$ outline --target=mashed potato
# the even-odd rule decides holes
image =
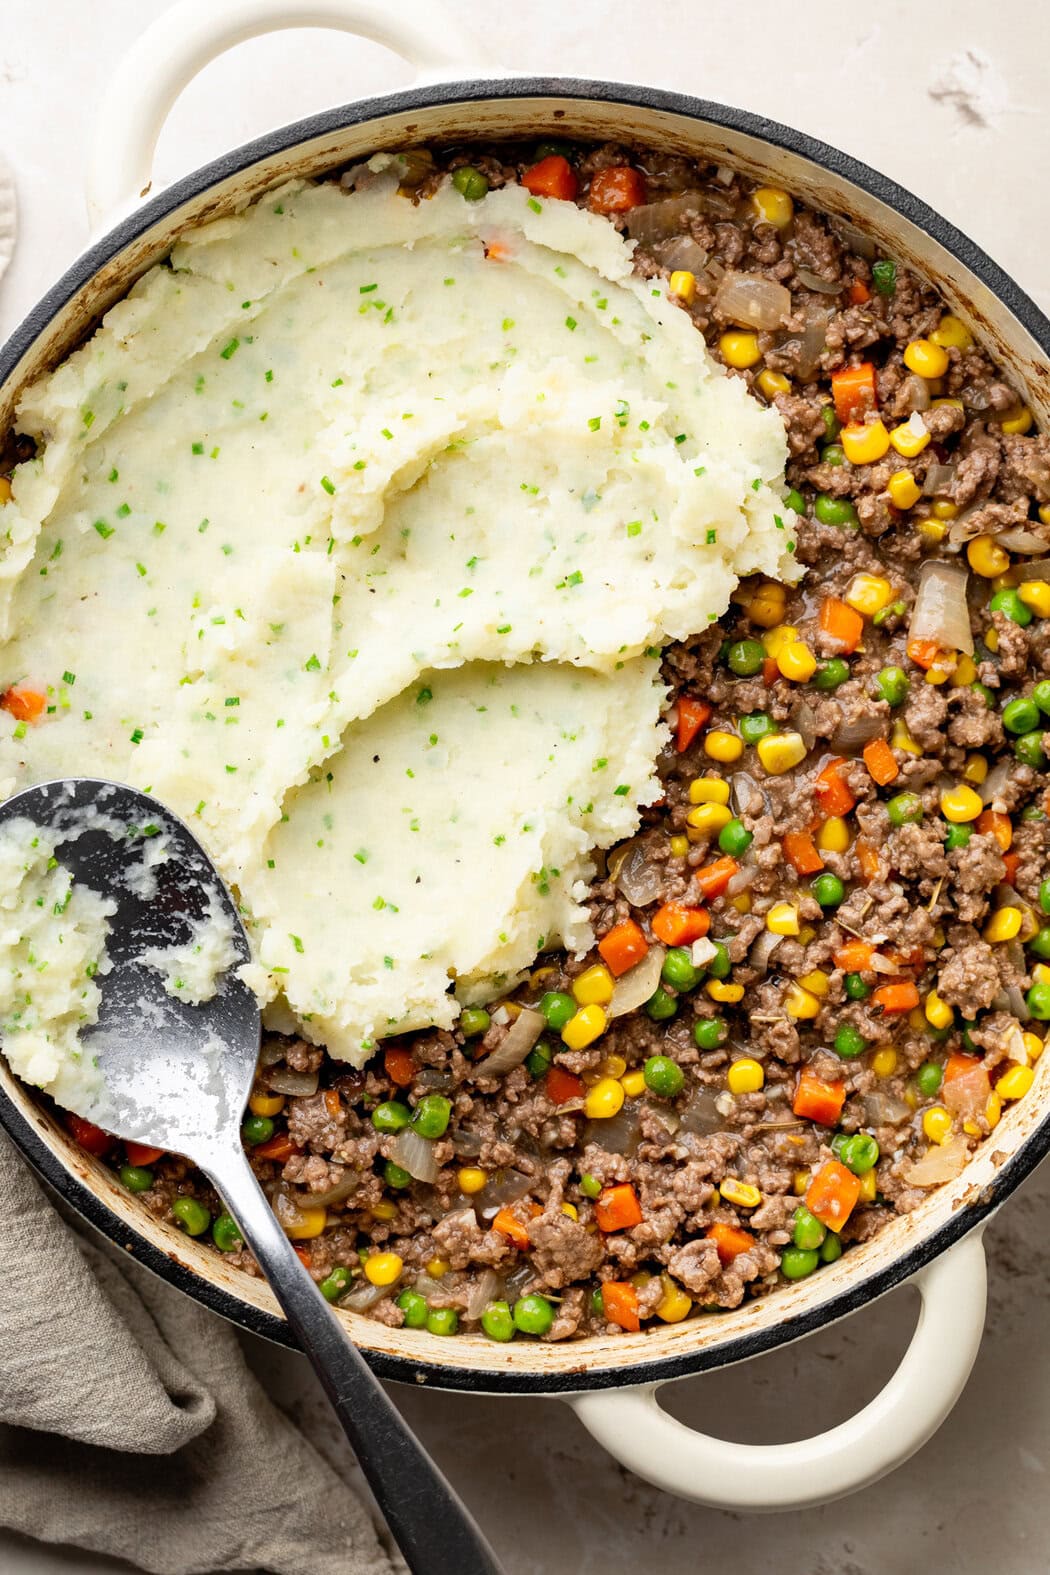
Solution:
[[[450,980],[477,996],[522,972],[543,944],[585,948],[591,937],[580,901],[593,850],[630,834],[655,790],[652,768],[661,741],[658,651],[719,617],[742,573],[795,579],[794,517],[782,501],[785,440],[780,420],[711,362],[701,337],[661,288],[631,275],[631,247],[605,219],[508,187],[470,205],[449,187],[418,206],[396,194],[381,156],[367,190],[291,184],[236,216],[194,230],[115,307],[90,342],[23,396],[17,425],[40,442],[38,456],[16,471],[0,574],[1,681],[46,689],[48,713],[31,725],[0,712],[1,789],[74,772],[117,777],[153,791],[191,824],[241,899],[256,952],[252,980],[262,1000],[288,1007],[304,1033],[359,1064],[384,1032],[455,1018]]]

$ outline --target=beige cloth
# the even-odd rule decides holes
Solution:
[[[392,1575],[394,1566],[383,1550],[364,1505],[269,1399],[247,1368],[231,1327],[124,1257],[79,1235],[60,1218],[6,1137],[0,1130],[0,1525],[45,1542],[70,1544],[123,1559],[155,1575],[211,1575],[215,1572],[264,1570],[279,1575]]]

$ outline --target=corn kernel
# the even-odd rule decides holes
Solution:
[[[426,1263],[425,1270],[428,1276],[434,1279],[439,1279],[449,1272],[450,1268],[449,1261],[439,1257],[434,1257]]]
[[[864,1203],[872,1203],[876,1200],[877,1186],[876,1172],[873,1168],[860,1177],[860,1189],[857,1201]]]
[[[599,1072],[604,1076],[619,1079],[626,1073],[627,1063],[623,1056],[615,1053],[610,1053],[603,1057],[599,1065]]]
[[[709,758],[724,764],[734,763],[743,754],[744,744],[740,737],[727,731],[716,730],[706,733],[704,740],[704,749]]]
[[[784,624],[780,624],[768,630],[762,638],[762,644],[768,656],[776,659],[784,648],[800,639],[799,632],[796,627]]]
[[[908,1084],[905,1088],[903,1094],[904,1100],[911,1110],[915,1111],[918,1107],[921,1101],[920,1095],[917,1090],[912,1084]]]
[[[785,936],[797,936],[800,930],[798,905],[790,902],[780,902],[771,907],[766,916],[766,927],[770,932]]]
[[[1027,1030],[1023,1035],[1023,1041],[1025,1049],[1030,1061],[1036,1061],[1042,1053],[1044,1046],[1044,1041],[1035,1033]]]
[[[794,210],[792,198],[786,191],[778,188],[764,187],[755,190],[751,196],[751,204],[758,221],[766,223],[778,229],[786,228],[791,222]]]
[[[925,1016],[921,1008],[916,1007],[907,1013],[906,1021],[915,1033],[921,1033],[925,1031],[927,1025]]]
[[[889,434],[881,419],[877,419],[865,425],[851,424],[843,428],[840,435],[840,442],[847,459],[854,465],[874,463],[884,457],[890,445]]]
[[[784,1009],[787,1015],[796,1020],[805,1020],[815,1018],[820,1010],[820,1001],[818,997],[795,982],[789,985],[784,997]]]
[[[893,1076],[896,1071],[898,1063],[898,1053],[891,1047],[886,1047],[873,1054],[871,1065],[876,1077],[887,1078]]]
[[[562,1213],[574,1221],[578,1221],[579,1216],[577,1208],[571,1202],[562,1202],[560,1207]]]
[[[1021,584],[1018,589],[1018,594],[1022,602],[1041,618],[1050,617],[1050,582],[1043,580],[1029,580]]]
[[[720,1003],[729,1004],[737,1004],[744,996],[744,987],[740,984],[712,979],[707,982],[706,991],[710,998]]]
[[[791,389],[790,380],[783,374],[766,369],[758,375],[756,382],[761,393],[771,402],[778,395],[788,394]]]
[[[778,668],[782,676],[792,682],[806,683],[816,670],[817,661],[809,647],[803,641],[795,641],[784,647],[776,658]]]
[[[891,735],[891,741],[893,748],[902,750],[917,756],[921,756],[923,751],[920,745],[914,740],[903,719],[898,719],[894,724]]]
[[[760,627],[768,629],[782,623],[786,604],[786,593],[783,586],[775,582],[764,582],[757,590],[747,606],[747,613],[750,620]]]
[[[625,1095],[621,1082],[613,1078],[608,1077],[599,1079],[587,1092],[584,1103],[584,1113],[589,1119],[596,1120],[610,1119],[617,1114],[623,1106]]]
[[[1033,423],[1032,411],[1022,404],[1000,421],[1001,432],[1014,435],[1022,435],[1029,431]]]
[[[748,369],[762,359],[757,337],[754,333],[734,330],[723,333],[718,342],[719,351],[727,365],[735,369]]]
[[[669,839],[669,846],[671,854],[675,857],[684,857],[688,854],[690,845],[687,835],[676,834]]]
[[[1010,555],[991,537],[984,535],[973,538],[967,545],[967,559],[974,572],[982,577],[991,579],[1005,572],[1010,566]]]
[[[696,294],[696,281],[695,276],[690,270],[676,270],[671,273],[669,281],[669,288],[672,295],[688,304],[692,303]]]
[[[912,473],[906,469],[902,469],[891,475],[887,484],[887,488],[892,504],[900,510],[908,510],[918,501],[922,493]]]
[[[765,1079],[764,1069],[759,1062],[751,1058],[741,1058],[730,1065],[727,1074],[727,1085],[730,1092],[736,1095],[760,1091],[764,1085]]]
[[[953,502],[946,500],[937,500],[932,505],[932,513],[938,521],[950,521],[956,518],[959,513],[959,506]]]
[[[10,501],[13,496],[13,491],[10,479],[6,476],[0,476],[0,506],[5,505]]]
[[[889,581],[882,577],[864,573],[859,573],[853,576],[845,593],[844,600],[852,607],[866,617],[873,617],[893,600],[894,593]]]
[[[811,1172],[807,1169],[799,1169],[794,1172],[792,1180],[792,1190],[796,1196],[803,1196],[808,1189],[811,1178]]]
[[[980,797],[971,786],[961,783],[942,791],[939,800],[941,812],[948,821],[955,823],[967,823],[974,820],[982,813],[984,806]]]
[[[370,1211],[373,1217],[382,1221],[391,1221],[397,1216],[397,1205],[391,1199],[382,1199],[371,1207]]]
[[[1001,943],[1014,939],[1019,935],[1022,925],[1022,915],[1019,909],[1012,907],[1001,907],[989,918],[982,933],[984,940],[990,943]]]
[[[924,1133],[929,1140],[940,1144],[944,1143],[952,1130],[952,1118],[946,1109],[942,1106],[933,1106],[924,1113],[922,1119],[922,1125]]]
[[[926,1019],[935,1029],[944,1029],[950,1027],[954,1021],[954,1011],[950,1004],[942,1000],[933,988],[928,992],[924,1005],[924,1011]]]
[[[759,740],[756,748],[759,759],[766,772],[772,775],[781,775],[804,760],[808,751],[800,734],[795,731],[767,736]]]
[[[972,658],[967,653],[960,653],[957,658],[955,670],[951,677],[950,682],[953,687],[967,687],[974,682],[977,676],[977,668]]]
[[[964,412],[965,408],[963,401],[960,398],[954,397],[938,397],[931,400],[931,408],[953,408]]]
[[[1001,1099],[1012,1101],[1022,1098],[1031,1088],[1035,1075],[1032,1068],[1013,1064],[995,1083],[995,1092]]]
[[[731,904],[735,910],[741,913],[747,913],[751,911],[752,901],[750,893],[746,891],[731,899]]]
[[[989,626],[984,633],[983,637],[984,643],[987,649],[994,654],[998,651],[999,643],[999,635],[997,629],[993,626]]]
[[[990,1128],[995,1128],[1001,1116],[1002,1103],[998,1094],[993,1090],[987,1098],[985,1110],[985,1117]]]
[[[1040,505],[1038,512],[1041,522],[1050,526],[1050,504]]]
[[[291,1240],[307,1240],[314,1239],[322,1234],[327,1223],[327,1210],[323,1207],[305,1207],[297,1210],[299,1218],[296,1222],[284,1226],[285,1233]]]
[[[402,1274],[403,1260],[398,1254],[391,1252],[382,1252],[370,1255],[364,1264],[364,1272],[366,1277],[373,1286],[382,1287],[394,1284]]]
[[[918,456],[931,441],[930,435],[923,425],[918,431],[911,423],[905,423],[895,428],[890,435],[890,442],[895,450],[904,458],[913,458]]]
[[[487,1183],[488,1175],[486,1171],[479,1167],[462,1167],[458,1173],[458,1186],[461,1193],[468,1196],[480,1192]]]
[[[815,929],[810,925],[805,925],[800,929],[798,939],[800,945],[807,946],[812,942],[815,937],[816,933]]]
[[[601,965],[594,965],[583,972],[572,981],[571,991],[579,1006],[606,1005],[612,998],[615,983],[608,969]]]
[[[942,348],[957,348],[963,351],[972,350],[974,343],[973,336],[965,323],[952,314],[946,314],[941,319],[937,327],[930,335],[931,341]]]
[[[714,836],[733,819],[732,812],[727,805],[715,803],[700,804],[687,814],[687,824],[704,836]]]
[[[824,821],[817,832],[816,840],[819,851],[843,853],[850,847],[850,831],[846,820],[839,816],[831,816]]]
[[[265,1117],[272,1117],[278,1114],[284,1106],[285,1100],[283,1095],[257,1091],[252,1094],[249,1100],[249,1108],[254,1115]]]
[[[988,773],[988,763],[986,757],[978,753],[972,753],[967,756],[962,775],[965,781],[980,786],[985,780]]]
[[[582,1050],[598,1039],[605,1030],[607,1016],[599,1004],[591,1004],[581,1008],[569,1021],[562,1031],[561,1040],[570,1050]]]
[[[644,1092],[646,1086],[643,1070],[634,1070],[624,1075],[621,1079],[621,1085],[626,1096],[631,1098],[640,1097]]]
[[[666,1323],[676,1323],[682,1321],[688,1314],[692,1305],[691,1298],[666,1274],[661,1274],[661,1283],[664,1293],[656,1308],[656,1316]]]
[[[724,1201],[738,1207],[751,1209],[758,1207],[762,1200],[762,1194],[757,1187],[740,1181],[735,1178],[727,1178],[719,1184],[719,1190]]]
[[[723,805],[729,804],[730,788],[728,782],[718,777],[703,777],[691,780],[689,791],[690,802],[694,804],[706,804],[713,803]]]
[[[918,521],[917,528],[924,541],[929,545],[935,545],[941,542],[947,533],[947,527],[945,523],[932,518],[926,518]]]
[[[929,340],[920,338],[913,341],[907,345],[903,353],[903,360],[909,370],[926,379],[936,379],[943,376],[948,369],[950,362],[945,348]]]
[[[830,976],[821,969],[814,969],[799,978],[799,982],[802,987],[822,999],[828,995],[830,987]]]
[[[1032,978],[1034,982],[1046,984],[1050,984],[1050,966],[1044,963],[1038,963],[1032,969]]]

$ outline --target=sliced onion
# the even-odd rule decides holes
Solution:
[[[839,295],[844,287],[842,281],[834,281],[824,278],[805,267],[797,267],[796,273],[799,280],[806,288],[827,295]]]
[[[719,285],[715,300],[716,307],[727,320],[744,327],[768,331],[781,326],[791,314],[791,296],[787,288],[761,274],[743,273],[728,271]]]
[[[882,734],[886,726],[885,719],[873,713],[865,713],[839,725],[830,742],[830,746],[836,754],[857,754],[874,738]]]
[[[531,1190],[534,1181],[517,1170],[500,1171],[487,1182],[485,1186],[474,1198],[472,1209],[482,1218],[487,1220],[493,1217],[501,1207],[516,1202]]]
[[[479,1319],[489,1303],[498,1298],[502,1283],[500,1276],[491,1268],[486,1268],[470,1288],[464,1309],[464,1317],[474,1320]]]
[[[705,197],[700,191],[690,190],[654,203],[639,205],[630,210],[627,219],[627,234],[642,246],[651,246],[656,242],[671,237],[679,231],[683,218],[690,213],[700,214],[704,211]]]
[[[940,1145],[932,1145],[919,1160],[907,1162],[902,1169],[903,1178],[911,1185],[921,1187],[933,1186],[955,1179],[963,1170],[969,1157],[969,1150],[966,1136],[959,1134]]]
[[[304,1215],[297,1201],[282,1185],[274,1193],[271,1200],[273,1209],[282,1228],[286,1232],[305,1223]],[[308,1201],[304,1200],[306,1207],[314,1207],[314,1201],[311,1196]]]
[[[283,1041],[275,1040],[264,1041],[260,1050],[259,1061],[260,1066],[265,1067],[272,1066],[284,1059],[285,1047]]]
[[[808,752],[813,748],[817,738],[815,711],[808,701],[803,698],[794,717],[794,724]]]
[[[898,1125],[912,1116],[911,1108],[900,1098],[881,1090],[875,1090],[863,1096],[863,1105],[866,1122],[871,1126]]]
[[[361,1313],[368,1311],[393,1292],[394,1286],[374,1286],[366,1280],[341,1299],[339,1304],[342,1308]]]
[[[530,1008],[524,1008],[515,1019],[503,1041],[496,1050],[472,1066],[468,1074],[471,1079],[503,1075],[522,1064],[543,1032],[545,1020],[540,1012]]]
[[[679,235],[656,244],[653,249],[661,264],[670,270],[687,270],[698,276],[705,269],[710,257],[710,253],[690,236]]]
[[[748,964],[760,974],[764,974],[768,967],[771,957],[784,938],[782,934],[777,934],[765,929],[757,938],[750,949],[748,956]]]
[[[406,1125],[396,1136],[391,1151],[391,1159],[419,1181],[431,1184],[437,1180],[438,1171],[433,1142],[422,1136]]]
[[[904,380],[900,391],[904,396],[912,415],[919,414],[930,409],[932,400],[928,384],[925,379],[915,374],[911,374]]]
[[[595,1143],[607,1152],[632,1157],[636,1151],[640,1140],[640,1103],[635,1100],[628,1100],[617,1115],[609,1119],[588,1121],[582,1133],[583,1143]]]
[[[1050,556],[1040,559],[1034,559],[1024,563],[1012,566],[1012,573],[1018,580],[1041,579],[1050,578]]]
[[[715,171],[715,178],[720,184],[728,186],[732,184],[735,177],[735,172],[730,166],[724,165],[718,165]]]
[[[833,314],[830,309],[819,307],[810,302],[805,309],[803,330],[798,340],[797,368],[799,379],[804,382],[811,379],[818,366],[826,345],[827,328]]]
[[[309,1208],[325,1207],[342,1202],[358,1189],[360,1178],[358,1172],[348,1168],[343,1177],[324,1191],[308,1193],[303,1200]]]
[[[455,1078],[450,1071],[433,1068],[424,1068],[415,1075],[415,1082],[431,1091],[448,1092],[455,1085]]]
[[[852,251],[868,260],[873,260],[876,256],[876,245],[873,239],[847,220],[834,220],[831,227]]]
[[[1010,551],[1028,555],[1046,552],[1048,543],[1045,538],[1023,528],[1017,528],[997,533],[995,538],[999,545]]]
[[[990,1080],[984,1066],[979,1064],[956,1076],[944,1084],[942,1092],[943,1103],[953,1116],[963,1122],[972,1121],[985,1112],[991,1089]]]
[[[479,1134],[460,1128],[451,1133],[450,1140],[457,1156],[471,1158],[479,1156],[483,1146],[483,1139]]]
[[[1009,782],[1014,768],[1014,761],[1005,759],[994,766],[980,786],[978,791],[983,804],[990,805],[1003,794],[1004,790]]]
[[[746,771],[736,771],[730,778],[731,805],[738,816],[749,813],[753,799],[757,796],[765,804],[765,796],[755,778]]]
[[[1007,1003],[1006,1009],[1012,1013],[1019,1023],[1028,1021],[1031,1015],[1025,996],[1019,986],[1015,984],[1007,984],[1004,992]]]
[[[881,953],[875,950],[868,965],[872,971],[890,976],[894,976],[900,973],[901,969],[900,965],[892,961]]]
[[[646,842],[641,838],[635,838],[621,845],[608,858],[608,870],[610,877],[627,901],[637,907],[648,906],[660,896],[663,883],[663,870],[651,859]]]
[[[926,472],[922,489],[923,495],[928,497],[949,492],[956,478],[956,469],[955,465],[934,463],[929,466]]]
[[[757,877],[758,871],[755,866],[744,864],[735,874],[731,876],[726,886],[726,895],[730,898],[738,896],[749,888],[754,882]]]
[[[665,956],[665,948],[654,944],[643,959],[617,980],[606,1011],[608,1019],[620,1017],[642,1005],[649,1000],[659,985]]]
[[[953,545],[961,545],[984,533],[979,517],[981,506],[977,504],[972,504],[961,512],[951,523],[948,534],[948,541]]]
[[[909,628],[909,640],[927,640],[935,642],[942,650],[973,654],[974,644],[966,598],[969,571],[964,565],[940,560],[928,560],[923,564]]]
[[[309,1097],[317,1092],[319,1081],[318,1072],[302,1072],[289,1069],[272,1071],[266,1080],[268,1088],[275,1092],[295,1097]]]

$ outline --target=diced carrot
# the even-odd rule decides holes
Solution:
[[[588,199],[588,206],[594,211],[605,214],[623,213],[646,202],[646,184],[641,172],[629,166],[615,166],[598,171],[592,179]]]
[[[108,1153],[115,1141],[111,1135],[91,1122],[71,1112],[65,1112],[64,1121],[67,1129],[77,1144],[87,1152],[97,1157],[101,1157]]]
[[[578,189],[577,177],[567,161],[562,155],[550,155],[526,170],[521,178],[521,183],[532,195],[567,200],[575,199]]]
[[[282,1164],[292,1157],[302,1152],[301,1148],[293,1142],[287,1132],[277,1132],[268,1141],[255,1147],[252,1152],[256,1156]]]
[[[831,383],[836,416],[841,424],[863,420],[867,414],[878,407],[875,379],[875,369],[873,363],[865,362],[855,366],[847,367],[832,375]]]
[[[863,636],[864,625],[862,616],[851,606],[837,598],[829,596],[822,600],[819,616],[819,625],[822,632],[835,642],[837,651],[842,655],[855,651]]]
[[[993,836],[1004,853],[1010,849],[1013,838],[1013,827],[1009,815],[989,809],[984,810],[978,817],[975,823],[975,828],[979,833]]]
[[[26,685],[13,685],[0,696],[0,708],[6,710],[18,721],[31,722],[37,720],[44,711],[47,703],[46,695]]]
[[[164,1149],[136,1142],[126,1141],[124,1146],[128,1163],[133,1166],[140,1167],[148,1167],[152,1165],[164,1155]]]
[[[824,862],[814,842],[812,835],[807,832],[787,832],[782,839],[782,845],[785,856],[800,876],[815,873],[824,868]]]
[[[805,1207],[825,1226],[836,1233],[842,1230],[860,1196],[861,1185],[860,1178],[837,1160],[828,1160],[815,1172],[805,1196]]]
[[[1020,860],[1019,854],[1015,852],[1008,852],[1003,855],[1003,861],[1005,868],[1004,881],[1012,886],[1016,884],[1016,878]]]
[[[981,1059],[976,1055],[953,1052],[949,1056],[944,1068],[943,1083],[947,1084],[968,1074],[976,1068],[982,1065]]]
[[[871,298],[871,292],[864,280],[854,279],[849,288],[849,299],[851,304],[855,305],[866,304]]]
[[[779,677],[779,668],[775,658],[767,656],[763,659],[762,670],[762,676],[764,685],[768,688],[772,687]]]
[[[492,1222],[492,1228],[513,1242],[519,1249],[527,1250],[530,1244],[528,1232],[524,1224],[520,1222],[507,1206],[499,1208]]]
[[[875,948],[873,944],[857,939],[851,939],[834,951],[833,958],[836,966],[846,972],[860,972],[871,968]]]
[[[792,1108],[796,1116],[814,1121],[818,1125],[830,1127],[837,1125],[846,1096],[845,1083],[825,1081],[812,1067],[807,1065],[800,1071]]]
[[[900,1014],[911,1010],[919,1005],[920,998],[917,986],[912,981],[901,981],[882,986],[875,990],[872,997],[873,1005],[881,1007],[885,1015]]]
[[[926,670],[932,667],[941,653],[939,644],[933,640],[912,639],[907,642],[907,655],[915,664]]]
[[[712,901],[723,894],[730,881],[740,868],[738,863],[733,857],[725,856],[695,871],[694,878],[705,900]]]
[[[663,905],[651,919],[652,932],[657,939],[670,946],[680,946],[701,938],[707,934],[710,927],[710,915],[704,909],[673,901]]]
[[[629,1184],[618,1184],[604,1188],[594,1205],[596,1221],[600,1229],[607,1233],[629,1229],[641,1223],[643,1216],[635,1188]]]
[[[678,753],[682,753],[690,746],[712,715],[712,708],[704,702],[688,697],[679,697],[677,704],[676,748]]]
[[[491,240],[485,243],[485,256],[487,260],[502,261],[511,259],[512,254],[511,248],[505,243],[495,240]]]
[[[411,1053],[402,1046],[392,1046],[384,1049],[384,1067],[387,1076],[396,1086],[405,1087],[412,1083],[415,1073],[415,1067]]]
[[[900,769],[892,748],[885,739],[877,738],[870,741],[863,749],[863,759],[872,778],[878,785],[883,786],[893,781],[899,774]]]
[[[755,1244],[755,1238],[748,1232],[724,1222],[715,1221],[705,1233],[706,1237],[714,1242],[717,1248],[720,1260],[725,1264],[731,1263],[736,1257],[750,1250]]]
[[[878,851],[867,839],[858,838],[855,847],[861,878],[866,885],[879,876],[881,867]]]
[[[312,1267],[312,1253],[310,1248],[304,1244],[293,1244],[293,1250],[301,1263],[309,1271]]]
[[[559,1106],[575,1099],[584,1098],[584,1084],[578,1076],[556,1065],[552,1065],[547,1073],[545,1081],[546,1092],[552,1103]]]
[[[603,1309],[609,1321],[630,1332],[636,1332],[640,1329],[638,1296],[635,1287],[628,1282],[604,1282],[601,1288]]]
[[[323,1097],[326,1110],[331,1119],[338,1120],[342,1114],[342,1105],[339,1093],[336,1089],[327,1089]]]
[[[814,780],[814,791],[825,815],[829,816],[845,816],[855,807],[856,799],[844,778],[843,773],[846,768],[846,761],[837,758],[830,761]]]
[[[648,943],[638,924],[631,918],[612,928],[598,943],[598,951],[612,974],[618,978],[644,959],[649,949]]]

